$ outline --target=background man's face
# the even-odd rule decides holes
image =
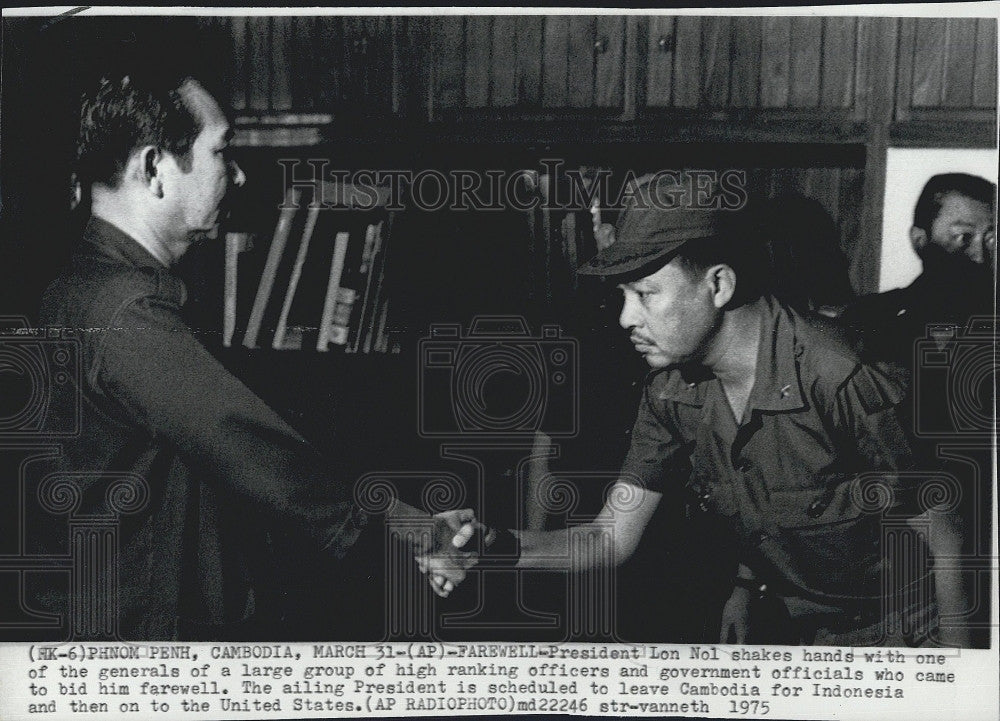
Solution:
[[[926,242],[949,254],[963,255],[974,263],[995,266],[996,262],[995,227],[995,217],[989,205],[967,197],[953,191],[943,198],[940,210],[927,235]]]
[[[703,361],[709,342],[721,319],[721,312],[714,306],[709,285],[705,282],[690,276],[678,265],[678,261],[673,260],[656,272],[640,280],[619,286],[625,295],[619,322],[629,332],[632,342],[653,369],[678,363]]]
[[[213,229],[219,219],[219,209],[231,180],[238,185],[242,184],[244,177],[239,167],[228,159],[228,143],[231,133],[229,124],[223,112],[212,96],[200,85],[192,80],[181,86],[180,92],[191,111],[200,119],[203,128],[192,145],[190,169],[185,171],[178,167],[171,175],[164,191],[172,195],[174,220],[187,233],[207,232]]]

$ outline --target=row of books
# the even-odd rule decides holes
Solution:
[[[325,353],[338,347],[349,353],[398,351],[391,343],[388,324],[389,296],[386,287],[387,256],[393,215],[380,208],[359,211],[351,206],[352,187],[341,185],[323,194],[346,202],[335,207],[316,202],[299,188],[290,189],[281,208],[247,322],[242,344],[249,349],[269,345],[278,350],[298,350],[312,347]],[[248,248],[247,236],[228,234],[224,314],[224,345],[231,346],[236,327],[237,265],[239,253]]]

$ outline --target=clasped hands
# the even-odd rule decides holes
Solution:
[[[432,517],[433,529],[427,543],[414,546],[414,557],[421,572],[427,576],[431,587],[437,595],[445,597],[464,579],[468,570],[477,564],[479,557],[478,549],[464,550],[470,540],[479,531],[486,533],[486,527],[475,518],[474,512],[470,509],[461,509],[436,514]]]

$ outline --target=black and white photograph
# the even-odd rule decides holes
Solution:
[[[3,10],[0,90],[0,717],[196,719],[508,714],[781,718],[998,718],[996,427],[998,2],[915,5],[656,9],[546,8],[10,8]]]

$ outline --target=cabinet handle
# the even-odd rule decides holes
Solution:
[[[672,36],[660,36],[657,42],[658,47],[660,52],[667,53],[673,51],[674,47],[674,40]]]
[[[594,42],[594,48],[596,52],[602,54],[606,52],[608,47],[608,40],[606,37],[602,37]]]

